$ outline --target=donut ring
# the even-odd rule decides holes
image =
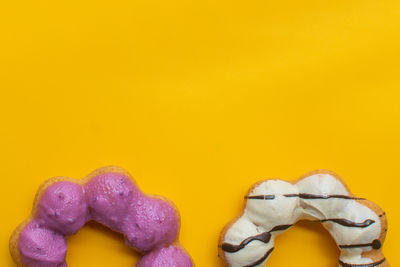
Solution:
[[[77,180],[64,177],[55,177],[43,183],[37,192],[31,214],[14,232],[10,240],[10,251],[13,259],[18,266],[35,267],[66,267],[65,257],[67,249],[66,236],[77,233],[82,226],[90,220],[94,220],[108,227],[112,230],[123,234],[127,244],[143,254],[136,265],[138,267],[190,267],[194,266],[190,257],[180,245],[178,239],[180,224],[179,214],[173,203],[163,197],[155,197],[144,194],[133,181],[130,175],[123,169],[116,167],[107,167],[98,169],[82,180]]]
[[[387,222],[385,214],[376,204],[365,199],[356,197],[352,194],[342,179],[334,173],[326,170],[318,170],[310,173],[293,182],[274,179],[261,181],[252,186],[245,198],[246,204],[243,213],[225,227],[221,234],[219,244],[219,255],[227,266],[236,267],[249,267],[264,266],[274,248],[274,238],[300,220],[309,220],[321,223],[331,234],[341,251],[339,262],[339,266],[348,267],[359,267],[390,266],[382,253],[381,248],[385,238],[387,229]]]

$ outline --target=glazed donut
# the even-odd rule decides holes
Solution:
[[[242,215],[227,225],[221,233],[219,244],[219,255],[227,266],[236,267],[249,267],[264,266],[274,248],[274,238],[289,228],[300,220],[309,220],[322,223],[334,239],[341,251],[339,262],[339,266],[348,267],[360,267],[389,266],[381,250],[387,230],[387,222],[385,214],[377,205],[363,198],[354,197],[340,177],[329,171],[314,171],[293,182],[273,179],[258,182],[251,188],[245,197],[246,204]]]
[[[18,266],[35,267],[66,267],[65,257],[67,249],[66,236],[77,233],[82,226],[90,220],[96,221],[115,231],[123,234],[128,245],[145,255],[138,260],[137,267],[193,267],[192,260],[177,240],[180,226],[180,217],[176,208],[169,200],[159,197],[154,197],[144,194],[133,181],[125,170],[117,167],[107,167],[96,170],[83,180],[78,180],[62,177],[57,177],[44,182],[37,192],[31,214],[14,232],[10,240],[10,251],[13,259]]]

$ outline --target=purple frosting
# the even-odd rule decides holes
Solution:
[[[178,216],[174,208],[167,202],[163,200],[155,198],[151,198],[143,194],[131,180],[122,174],[112,173],[108,173],[92,178],[85,186],[86,197],[89,204],[89,208],[93,219],[106,225],[112,229],[121,232],[126,236],[128,244],[143,252],[146,252],[161,244],[171,244],[175,239],[179,231]]]
[[[170,204],[163,200],[154,198],[150,198],[142,195],[133,201],[130,206],[127,215],[123,231],[126,236],[128,245],[135,247],[141,251],[146,252],[161,244],[170,244],[176,239],[179,230],[178,217],[174,208]]]
[[[193,266],[191,260],[187,255],[181,248],[174,246],[168,246],[170,247],[165,247],[154,250],[142,257],[136,266],[139,267],[162,267],[166,266],[181,267],[189,267]]]
[[[48,187],[41,197],[37,207],[36,218],[40,221],[42,225],[54,230],[64,235],[69,235],[74,234],[89,220],[89,216],[86,203],[83,189],[81,185],[75,183],[62,181],[63,182],[58,182]]]
[[[37,211],[34,218],[21,232],[18,245],[23,263],[28,267],[66,267],[65,258],[67,247],[65,236],[76,233],[88,220],[95,220],[126,236],[126,244],[146,254],[139,262],[137,266],[146,267],[191,267],[192,263],[188,255],[181,249],[170,244],[177,238],[179,227],[179,216],[173,207],[166,201],[159,198],[153,198],[145,195],[139,189],[128,177],[118,173],[105,173],[92,178],[83,186],[77,183],[63,181],[57,182],[46,188],[37,204]]]
[[[19,240],[19,247],[21,254],[22,261],[29,267],[57,267],[66,266],[65,259],[67,248],[66,240],[64,236],[56,232],[41,226],[39,224],[36,220],[32,220],[21,232]]]
[[[91,217],[96,221],[108,226],[113,230],[121,232],[123,226],[124,220],[128,213],[129,206],[133,199],[137,198],[141,193],[135,184],[127,177],[121,174],[115,173],[107,173],[94,177],[87,183],[84,186],[86,194],[86,199],[89,206]]]

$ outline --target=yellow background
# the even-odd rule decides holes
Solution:
[[[273,177],[294,179],[312,170],[322,168],[333,170],[345,179],[355,194],[376,201],[388,214],[389,230],[384,252],[392,266],[400,266],[400,258],[395,253],[400,232],[400,222],[398,205],[400,164],[400,2],[372,0],[302,1],[182,1],[178,0],[166,1],[57,1],[42,0],[38,1],[2,1],[0,11],[0,144],[1,152],[0,185],[1,231],[0,250],[1,266],[14,266],[8,252],[8,239],[13,229],[29,214],[33,198],[40,183],[50,177],[59,175],[81,178],[100,166],[118,165],[130,171],[144,191],[169,197],[179,207],[182,217],[181,240],[199,267],[222,267],[217,256],[217,241],[221,228],[240,212],[245,192],[256,180]],[[267,266],[337,266],[338,251],[328,234],[319,225],[302,223],[280,236]],[[133,266],[137,259],[119,236],[91,222],[68,241],[69,247],[67,258],[70,267]]]

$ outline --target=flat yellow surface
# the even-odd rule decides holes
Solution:
[[[221,228],[241,211],[244,194],[253,182],[265,178],[294,179],[314,169],[330,169],[342,176],[355,194],[376,201],[388,214],[389,230],[384,252],[392,266],[400,266],[400,259],[397,252],[400,233],[399,203],[400,144],[400,1],[345,0],[331,1],[135,1],[55,1],[2,1],[0,11],[0,153],[1,157],[0,182],[1,227],[0,252],[1,266],[14,266],[8,251],[8,239],[12,231],[29,213],[36,190],[44,179],[59,175],[81,178],[100,166],[118,165],[130,171],[144,191],[169,197],[179,207],[182,217],[181,240],[199,267],[222,267],[217,255],[217,241]],[[279,237],[267,266],[337,266],[338,250],[327,233],[319,225],[302,223]],[[71,267],[134,266],[137,258],[124,243],[121,237],[94,223],[90,223],[68,241],[67,261]]]

